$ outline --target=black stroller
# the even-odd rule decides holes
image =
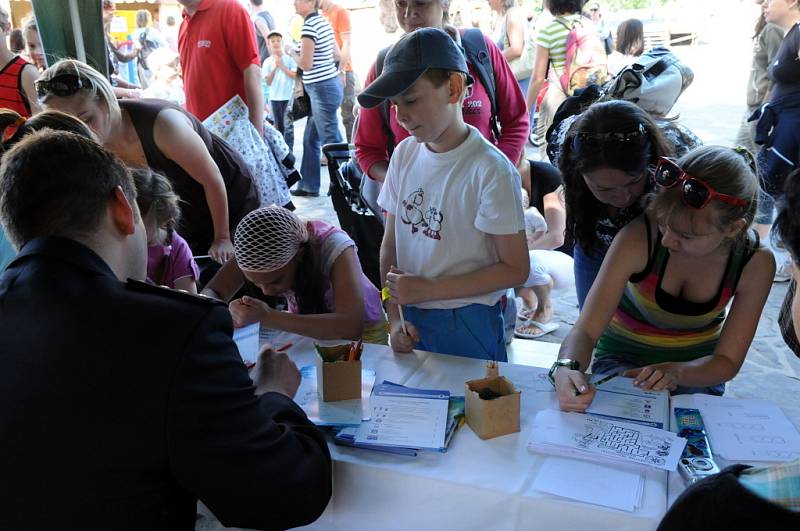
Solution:
[[[379,265],[379,254],[384,231],[384,219],[382,211],[377,204],[377,197],[380,190],[380,184],[370,179],[360,168],[355,160],[352,146],[346,143],[324,144],[322,151],[327,161],[327,166],[330,178],[330,195],[340,226],[353,240],[357,246],[359,260],[364,274],[380,290],[381,284]]]

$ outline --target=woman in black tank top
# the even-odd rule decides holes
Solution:
[[[40,99],[47,108],[56,109],[75,115],[92,128],[103,145],[122,159],[127,165],[137,167],[148,166],[166,176],[181,199],[182,218],[178,231],[187,241],[195,255],[209,254],[217,262],[223,263],[233,256],[232,234],[242,217],[259,206],[258,194],[251,174],[243,158],[225,142],[211,133],[192,115],[180,108],[162,100],[125,100],[117,102],[106,79],[89,66],[74,60],[62,60],[44,72],[36,84]]]

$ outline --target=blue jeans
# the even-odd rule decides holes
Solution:
[[[294,126],[291,114],[291,108],[289,104],[291,100],[274,100],[270,102],[274,121],[274,126],[282,135],[291,152],[293,152],[294,146]]]
[[[343,86],[338,76],[329,80],[303,85],[309,97],[311,106],[311,114],[308,118],[305,129],[303,141],[303,154],[300,171],[302,179],[297,189],[318,194],[320,188],[321,146],[330,143],[338,143],[342,141],[339,129],[337,113],[343,99]]]
[[[631,369],[641,367],[648,365],[638,360],[632,360],[620,355],[618,356],[604,356],[596,359],[592,365],[592,370],[593,374],[616,374]],[[725,389],[725,383],[713,386],[705,387],[693,387],[679,386],[670,393],[674,395],[683,394],[708,394],[718,396],[723,396]]]
[[[574,262],[573,266],[577,296],[580,310],[582,309],[589,291],[592,286],[601,266],[607,250],[600,251],[596,251],[592,254],[586,254],[582,248],[580,242],[576,241],[574,246],[573,255]]]
[[[415,348],[439,353],[506,362],[507,358],[501,305],[499,302],[493,306],[474,304],[454,309],[423,309],[411,306],[404,306],[404,318],[416,327],[420,336],[420,341],[415,344]]]
[[[531,81],[531,77],[527,77],[527,78],[521,80],[517,80],[521,90],[524,97],[527,95],[528,89]]]

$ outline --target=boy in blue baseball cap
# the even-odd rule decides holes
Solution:
[[[391,325],[391,342],[395,351],[410,352],[414,347],[429,351],[502,361],[507,361],[500,301],[505,289],[521,285],[527,279],[529,264],[521,203],[519,174],[505,156],[462,118],[462,105],[471,81],[462,49],[442,30],[424,27],[402,37],[387,54],[381,75],[358,96],[361,105],[370,109],[388,99],[396,114],[398,123],[412,134],[395,148],[378,202],[388,212],[380,259],[381,272],[391,295],[387,310]],[[401,322],[399,305],[404,306],[405,328]]]

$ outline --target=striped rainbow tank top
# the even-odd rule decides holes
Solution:
[[[716,296],[706,303],[693,303],[667,293],[660,286],[669,258],[669,251],[661,245],[661,233],[658,232],[655,247],[645,270],[630,278],[610,324],[597,343],[595,354],[597,358],[612,355],[620,355],[645,364],[673,361],[688,361],[712,354],[719,338],[726,313],[726,308],[734,294],[743,269],[759,245],[758,236],[739,239],[732,247],[722,282]],[[649,239],[650,231],[649,221],[645,220]]]

